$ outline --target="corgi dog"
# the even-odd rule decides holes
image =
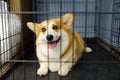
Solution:
[[[37,70],[37,74],[41,76],[43,76],[47,74],[49,69],[51,72],[55,72],[58,71],[58,75],[63,76],[69,75],[68,74],[71,69],[77,62],[82,55],[82,53],[83,51],[90,52],[92,51],[92,49],[88,47],[85,47],[85,45],[84,41],[80,35],[76,32],[71,30],[72,24],[73,26],[75,16],[74,13],[70,12],[72,13],[67,13],[61,17],[59,18],[52,19],[46,20],[40,23],[28,22],[27,23],[28,28],[34,32],[35,32],[36,36],[36,53],[40,66],[41,67]]]

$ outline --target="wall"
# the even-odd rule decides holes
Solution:
[[[120,0],[113,0],[115,1],[111,0],[101,0],[101,16],[98,18],[100,18],[99,33],[98,31],[99,37],[100,37],[106,41],[108,43],[112,45],[114,45],[118,47],[120,47],[120,35],[119,37],[120,33],[120,14],[118,14],[120,11]]]
[[[96,36],[94,34],[95,18],[95,0],[59,0],[61,1],[57,0],[33,0],[34,6],[33,4],[34,11],[41,12],[40,14],[36,15],[34,15],[34,21],[36,22],[40,22],[47,19],[59,17],[68,12],[75,12],[76,16],[75,23],[73,26],[74,27],[73,29],[78,32],[84,37],[92,37]]]
[[[100,28],[99,32],[99,36],[109,43],[110,43],[111,37],[111,32],[112,18],[112,14],[113,4],[113,0],[101,0],[101,12],[100,19],[100,23],[99,27],[100,25],[99,30]]]

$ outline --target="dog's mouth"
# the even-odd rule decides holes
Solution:
[[[61,37],[59,37],[58,40],[54,41],[48,42],[48,48],[53,49],[57,46],[57,44],[59,41]]]

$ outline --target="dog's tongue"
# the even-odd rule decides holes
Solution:
[[[48,47],[51,49],[55,48],[57,44],[56,42],[50,42],[52,43],[48,43]]]

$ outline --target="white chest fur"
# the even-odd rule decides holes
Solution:
[[[50,60],[48,64],[49,70],[53,72],[58,71],[60,69],[60,65],[61,65],[59,58],[58,60],[56,59],[52,60]]]
[[[59,70],[61,64],[61,60],[60,59],[52,58],[52,59],[44,54],[40,53],[38,53],[40,50],[37,50],[37,55],[37,56],[39,60],[44,62],[48,67],[50,71],[54,72]]]
[[[47,47],[47,45],[41,45],[37,46],[37,56],[39,60],[45,62],[48,66],[49,70],[53,72],[58,71],[60,68],[60,64],[61,66],[64,62],[61,63],[62,60],[60,60],[60,56],[64,53],[62,52],[65,52],[67,45],[62,45],[62,48],[60,48],[60,44],[59,42],[55,49],[51,50],[50,51]],[[63,60],[65,61],[69,61],[69,57],[72,57],[70,55],[68,56]],[[67,44],[68,44],[68,41],[64,42]]]

